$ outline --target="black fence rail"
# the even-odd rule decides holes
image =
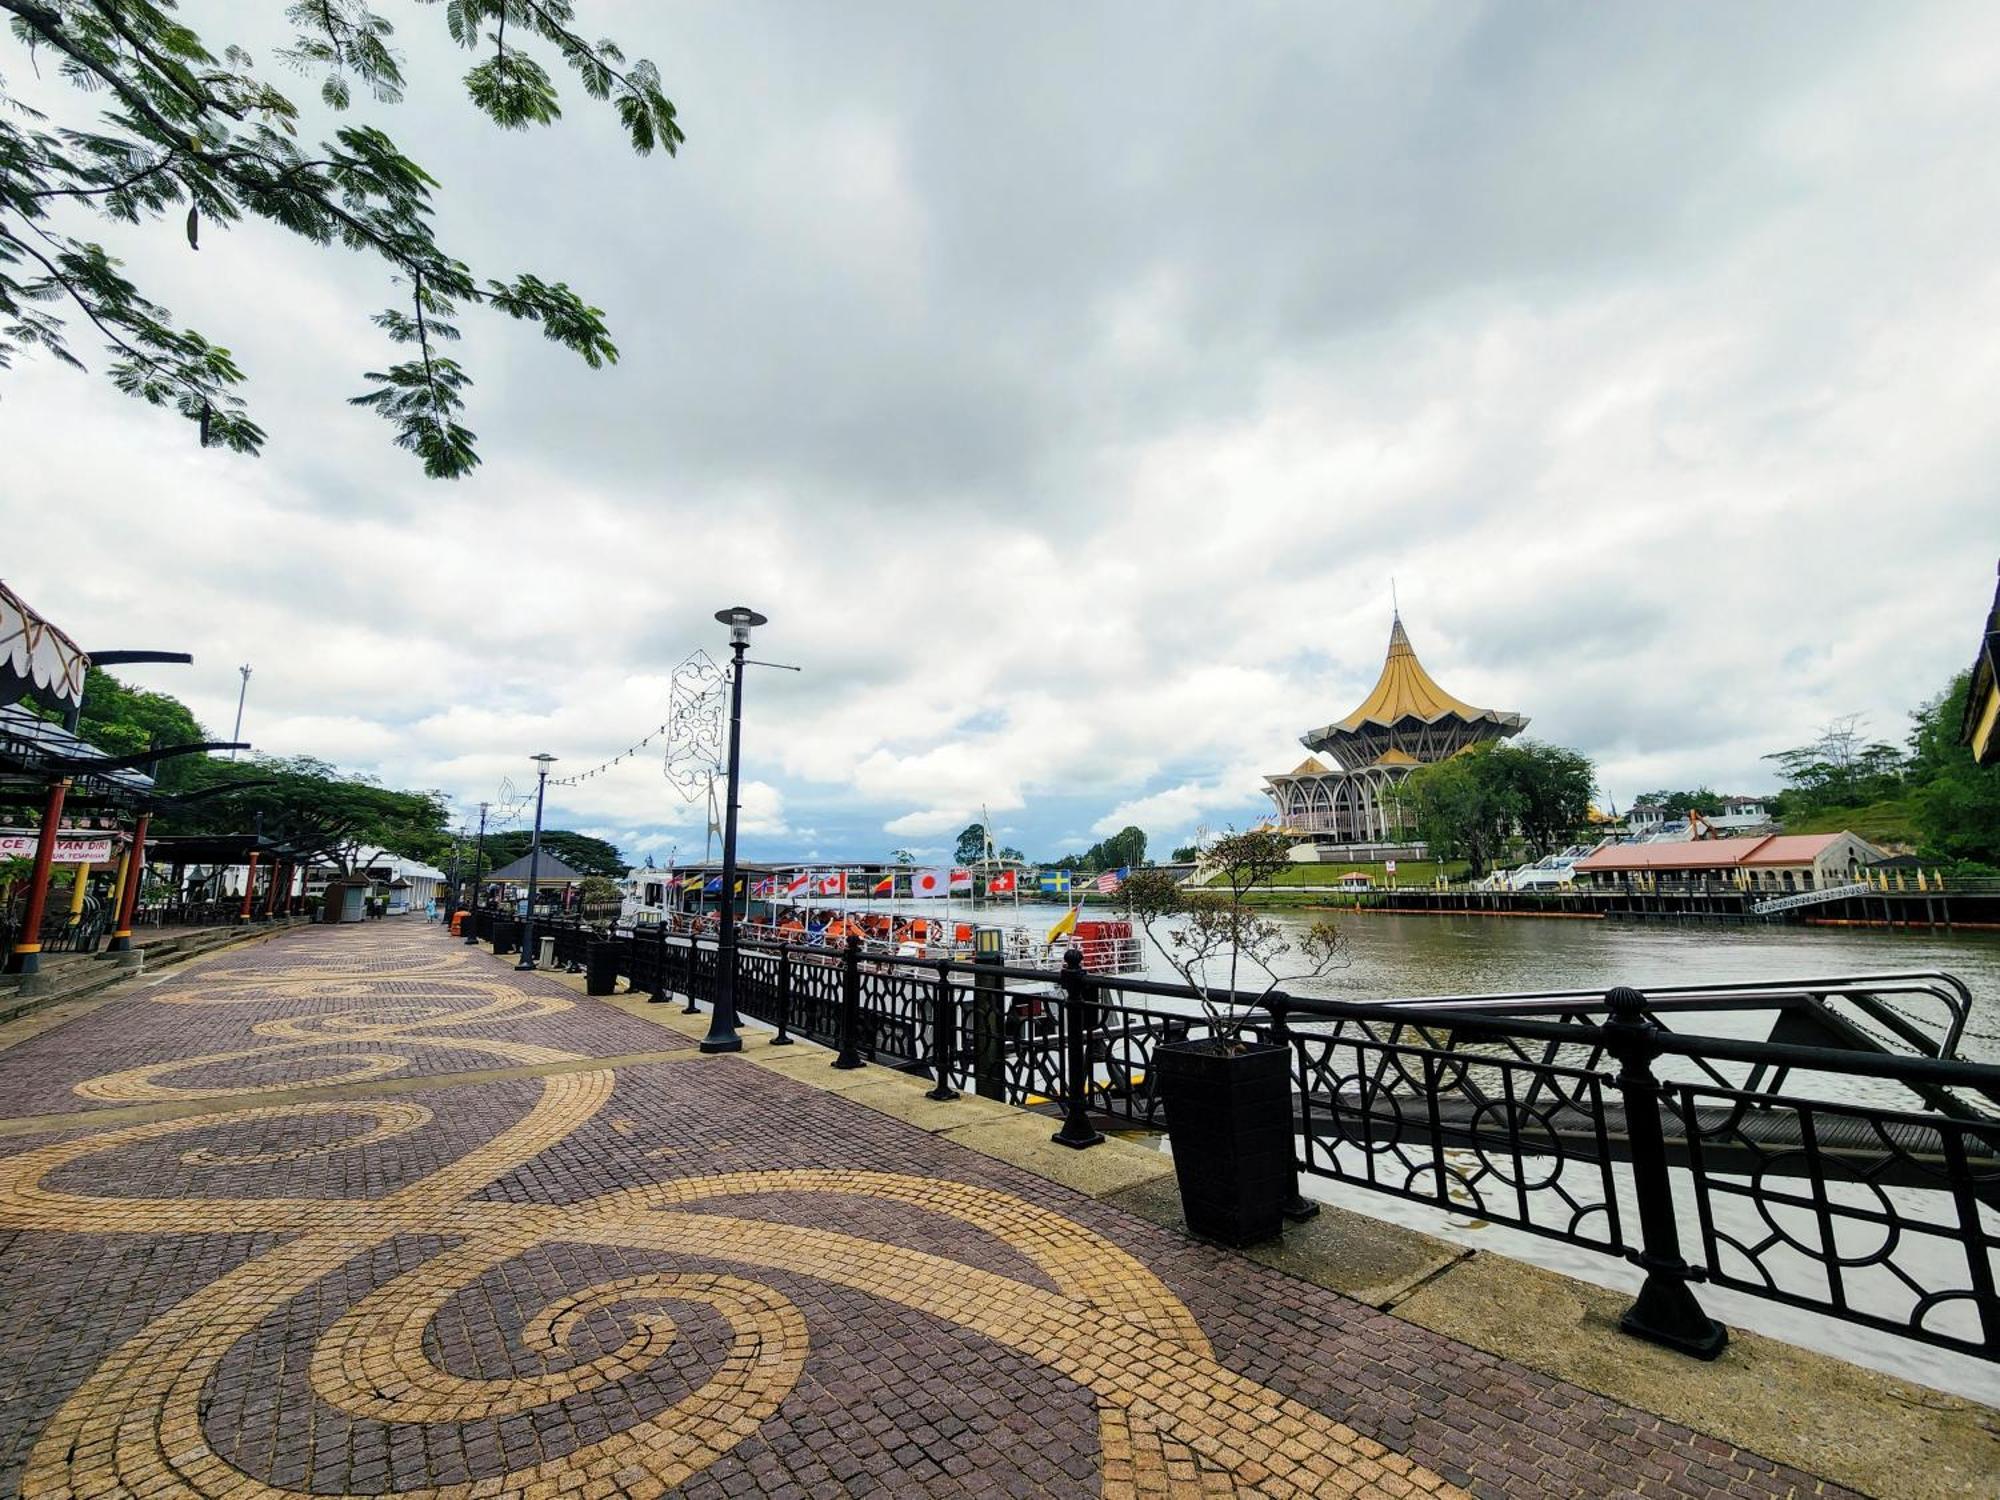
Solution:
[[[1229,1036],[1290,1049],[1299,1174],[1491,1222],[1633,1262],[1646,1276],[1627,1328],[1697,1354],[1713,1354],[1724,1337],[1693,1295],[1704,1282],[1985,1359],[2000,1356],[2000,1067],[1957,1060],[1973,999],[1955,977],[1926,973],[1628,990],[1347,1002],[1275,994],[1207,1004],[1192,989],[1068,968],[1058,975],[991,962],[902,958],[847,948],[750,945],[739,950],[734,1001],[743,1015],[837,1049],[836,1067],[874,1061],[928,1078],[938,1099],[969,1091],[1060,1115],[1059,1141],[1085,1147],[1104,1126],[1167,1126],[1156,1066],[1159,1047]],[[655,928],[614,933],[561,924],[557,953],[616,973],[658,1001],[714,1002],[716,946]],[[1716,1012],[1770,1016],[1762,1041],[1680,1033],[1673,1025]],[[475,934],[506,939],[511,918],[478,913]]]

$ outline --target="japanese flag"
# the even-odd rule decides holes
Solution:
[[[937,869],[922,869],[913,872],[911,880],[911,895],[920,898],[942,898],[948,894],[948,877],[945,871]]]

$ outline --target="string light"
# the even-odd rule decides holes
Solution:
[[[668,725],[662,723],[622,753],[592,768],[561,778],[550,778],[550,785],[574,786],[607,772],[627,759],[636,757],[640,751],[649,747],[656,738],[667,733]]]

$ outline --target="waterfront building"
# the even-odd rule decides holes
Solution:
[[[1961,736],[1971,748],[1975,761],[1982,765],[2000,764],[2000,587],[1996,587],[1994,602],[1988,616],[1979,652],[1972,667],[1967,706]]]
[[[1777,893],[1821,889],[1856,883],[1862,871],[1884,858],[1883,852],[1851,832],[1608,844],[1579,859],[1572,868],[1575,881],[1600,887],[1622,887],[1662,880],[1672,883],[1697,882]]]
[[[1302,735],[1302,743],[1313,753],[1290,772],[1267,777],[1265,790],[1276,806],[1276,826],[1319,844],[1327,857],[1371,857],[1413,847],[1389,792],[1419,766],[1438,762],[1480,743],[1518,735],[1529,719],[1517,713],[1473,707],[1444,691],[1421,664],[1397,614],[1393,618],[1385,663],[1374,687],[1361,704],[1346,717]]]
[[[1702,815],[1702,821],[1709,829],[1732,832],[1767,829],[1774,821],[1769,800],[1764,797],[1731,795],[1720,798],[1718,810]],[[1627,828],[1637,836],[1676,833],[1682,837],[1691,837],[1693,832],[1686,813],[1670,813],[1662,806],[1642,799],[1631,807],[1626,818]]]

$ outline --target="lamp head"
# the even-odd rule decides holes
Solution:
[[[532,756],[530,760],[536,764],[538,775],[545,777],[549,774],[549,768],[558,758],[544,751]]]
[[[751,628],[768,623],[766,617],[747,607],[738,605],[716,612],[714,619],[729,626],[731,645],[748,645]]]

